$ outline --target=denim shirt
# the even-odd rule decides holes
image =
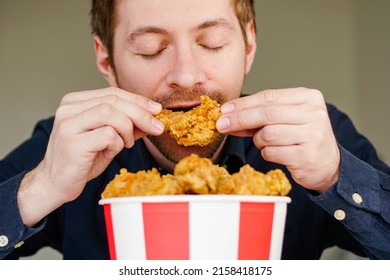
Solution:
[[[390,259],[390,168],[378,159],[375,149],[369,141],[357,132],[349,118],[333,106],[328,104],[329,116],[339,145],[341,156],[340,176],[338,182],[322,195],[308,191],[294,182],[285,166],[265,161],[253,143],[252,139],[229,136],[219,164],[225,166],[231,174],[237,171],[246,163],[263,173],[276,168],[282,169],[288,176],[293,186],[289,195],[293,201],[288,205],[282,255],[282,259],[319,259],[324,249],[335,246],[348,250],[356,254],[374,259]],[[109,254],[102,206],[98,205],[100,196],[108,182],[119,172],[120,168],[126,167],[131,173],[156,167],[164,174],[146,148],[142,140],[138,140],[131,149],[123,149],[101,175],[88,183],[81,195],[75,200],[65,204],[54,211],[32,228],[23,224],[17,205],[17,193],[18,187],[25,174],[37,166],[44,156],[54,119],[50,118],[38,123],[31,137],[3,159],[0,163],[0,258],[13,259],[33,254],[43,247],[49,246],[62,253],[64,259],[109,259]]]

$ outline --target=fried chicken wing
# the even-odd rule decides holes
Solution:
[[[206,96],[201,96],[201,104],[189,111],[185,112],[182,111],[176,112],[164,108],[156,117],[158,119],[164,124],[165,130],[169,132],[172,137],[176,139],[177,143],[184,146],[206,146],[215,140],[218,135],[216,128],[216,121],[221,115],[220,104]]]

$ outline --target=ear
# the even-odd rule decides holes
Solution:
[[[246,51],[246,69],[245,71],[247,75],[250,71],[255,57],[257,47],[256,38],[256,33],[254,24],[253,20],[247,24],[246,29],[247,44]]]
[[[96,58],[96,62],[98,69],[109,84],[109,85],[113,87],[117,87],[115,75],[114,70],[110,63],[108,51],[98,36],[94,36],[94,46]]]

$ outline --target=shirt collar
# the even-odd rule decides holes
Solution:
[[[241,167],[246,164],[245,149],[245,139],[241,137],[232,136],[228,136],[223,152],[221,158],[219,165],[225,167],[229,172],[231,174],[238,172]]]

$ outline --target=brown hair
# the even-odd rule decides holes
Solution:
[[[109,55],[109,59],[112,58],[113,52],[113,45],[114,33],[116,25],[115,0],[92,0],[92,7],[90,13],[91,17],[91,21],[92,33],[98,36],[107,49]],[[244,37],[246,43],[246,27],[247,23],[253,21],[256,29],[255,19],[254,0],[231,0],[233,8],[237,16],[240,26],[242,32]]]

